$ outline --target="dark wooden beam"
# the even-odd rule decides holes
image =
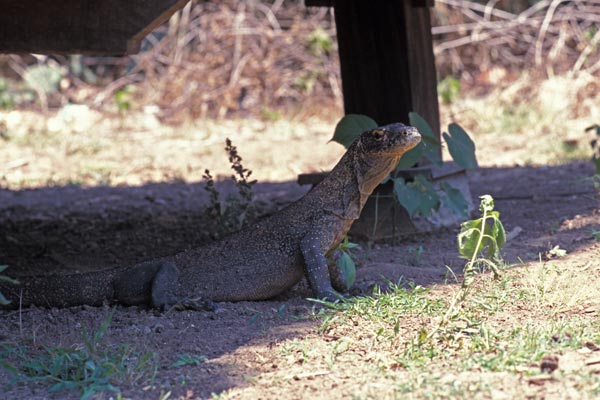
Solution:
[[[335,2],[335,11],[345,108],[345,113],[355,113],[366,114],[382,124],[398,121],[407,122],[409,111],[416,111],[426,119],[435,131],[439,133],[439,115],[436,85],[436,73],[432,47],[431,28],[428,7],[415,8],[410,0],[345,0]]]
[[[140,41],[153,29],[165,21],[177,10],[184,6],[190,0],[51,0],[0,0],[0,52],[11,53],[72,53],[95,54],[130,54],[139,51]]]
[[[305,0],[305,5],[308,7],[333,7],[335,3],[335,0]]]

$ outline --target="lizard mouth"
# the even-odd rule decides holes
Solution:
[[[404,132],[399,133],[399,138],[395,144],[392,149],[390,149],[389,153],[397,155],[401,155],[409,151],[415,147],[421,142],[422,138],[420,134],[417,130],[413,128],[412,130],[402,131]]]

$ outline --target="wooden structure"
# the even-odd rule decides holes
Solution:
[[[307,6],[323,6],[334,7],[337,27],[345,112],[369,115],[381,124],[407,120],[409,111],[416,111],[428,121],[435,132],[439,132],[439,116],[436,87],[436,74],[433,53],[429,7],[433,6],[433,0],[306,0]],[[187,4],[187,0],[1,0],[2,11],[0,15],[0,52],[109,54],[118,55],[138,53],[141,40],[153,29],[165,21],[177,10]]]
[[[166,20],[176,11],[185,5],[189,0],[13,0],[0,0],[1,9],[0,16],[0,52],[11,53],[67,53],[124,55],[138,52],[141,40],[150,32]]]
[[[306,5],[334,7],[337,31],[345,109],[346,113],[358,113],[368,115],[381,124],[407,120],[409,111],[416,111],[427,120],[435,132],[440,132],[440,127],[437,97],[437,80],[433,50],[429,7],[433,7],[433,0],[306,0]]]

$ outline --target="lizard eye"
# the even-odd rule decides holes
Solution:
[[[376,129],[372,131],[371,134],[374,139],[378,141],[382,140],[385,136],[385,131],[382,129]]]

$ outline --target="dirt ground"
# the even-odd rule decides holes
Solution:
[[[310,316],[314,308],[306,283],[302,283],[280,298],[262,302],[223,303],[219,312],[209,313],[187,311],[163,313],[135,308],[117,307],[104,341],[110,344],[132,344],[136,349],[158,353],[158,369],[155,383],[135,382],[121,388],[127,398],[162,398],[170,390],[172,398],[205,398],[225,392],[226,398],[318,398],[343,399],[352,395],[353,365],[345,365],[342,376],[329,376],[331,371],[304,371],[301,364],[287,362],[285,350],[292,343],[309,338],[319,338],[319,321]],[[202,207],[207,197],[200,183],[173,182],[150,183],[139,186],[101,186],[89,188],[73,185],[24,190],[0,190],[0,262],[21,273],[46,273],[52,270],[90,270],[130,264],[201,245],[210,239],[202,228]],[[584,179],[594,173],[590,162],[575,162],[560,166],[484,167],[469,176],[474,204],[480,194],[492,194],[511,238],[504,250],[505,261],[512,263],[533,261],[557,245],[576,259],[598,259],[600,248],[591,231],[600,229],[600,212],[591,182]],[[447,266],[458,273],[464,262],[457,257],[454,228],[402,239],[392,244],[378,243],[368,251],[363,243],[356,286],[365,289],[402,278],[426,286],[435,286],[440,297],[451,292]],[[1,311],[0,341],[33,340],[36,345],[59,346],[82,346],[82,329],[95,330],[111,311],[111,307],[96,308],[83,306],[67,309],[30,308],[19,311]],[[258,198],[272,211],[301,196],[307,189],[289,181],[259,183],[256,187]],[[6,393],[12,399],[77,398],[76,392],[48,393],[47,386],[32,384],[15,386]],[[198,366],[170,367],[179,354],[203,355],[208,360]],[[0,369],[0,385],[5,385],[11,377],[6,371]],[[360,339],[361,332],[344,332],[351,338]],[[230,184],[221,183],[226,192],[232,189]],[[423,250],[419,256],[415,251],[420,245]]]

